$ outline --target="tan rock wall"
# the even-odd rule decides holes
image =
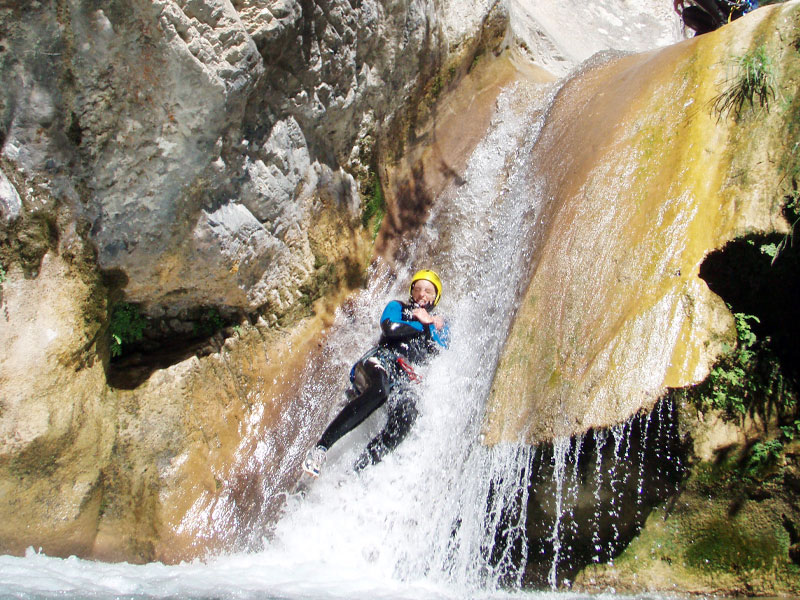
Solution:
[[[544,232],[536,247],[535,266],[496,374],[485,428],[488,442],[520,438],[535,442],[621,422],[639,410],[650,408],[666,387],[686,385],[701,380],[731,334],[732,319],[724,305],[697,275],[705,254],[745,232],[787,231],[779,209],[783,198],[781,160],[792,148],[785,136],[791,113],[773,103],[772,110],[748,109],[739,117],[717,118],[711,105],[725,85],[732,58],[764,43],[780,71],[780,95],[794,98],[797,55],[793,45],[797,15],[796,4],[762,9],[714,33],[658,51],[609,60],[587,67],[565,84],[553,106],[535,154],[548,198],[543,214]]]
[[[318,337],[331,312],[361,278],[373,248],[360,223],[359,179],[368,172],[381,141],[431,140],[437,72],[454,87],[470,66],[475,52],[501,49],[508,19],[503,3],[364,2],[274,2],[267,0],[115,1],[99,4],[73,1],[0,7],[0,79],[0,168],[0,261],[8,274],[0,300],[0,489],[11,501],[0,506],[0,552],[22,553],[29,544],[49,554],[136,561],[189,559],[215,549],[248,546],[280,507],[272,499],[294,482],[298,457],[286,457],[280,443],[265,449],[262,436],[277,430],[290,439],[301,428],[295,376],[316,350]],[[252,314],[255,325],[245,321],[216,352],[159,369],[133,391],[106,385],[108,297],[137,301],[154,315],[202,305],[219,305]],[[420,163],[427,169],[424,184],[436,193],[448,180],[438,160],[458,161],[476,140],[500,84],[517,76],[506,64],[502,72],[473,82],[453,110],[475,109],[475,127],[460,138],[456,113],[442,114],[437,144],[415,146],[390,182],[402,188]],[[326,277],[333,278],[312,318],[295,322]],[[420,112],[392,120],[409,103]]]

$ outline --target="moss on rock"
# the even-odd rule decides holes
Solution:
[[[679,495],[652,513],[638,537],[612,563],[587,567],[575,580],[575,589],[600,590],[612,588],[618,591],[637,592],[655,590],[710,594],[779,595],[800,593],[800,567],[790,550],[797,542],[800,513],[795,500],[796,491],[791,483],[798,468],[797,456],[787,457],[786,463],[764,479],[754,479],[744,474],[735,464],[746,452],[746,448],[726,449],[724,454],[729,458],[718,464],[701,460],[694,465]]]

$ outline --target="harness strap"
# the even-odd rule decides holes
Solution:
[[[420,383],[422,381],[422,377],[414,371],[413,367],[402,357],[399,357],[395,360],[402,370],[406,373],[410,380],[416,383]]]

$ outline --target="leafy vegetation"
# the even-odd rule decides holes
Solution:
[[[787,202],[784,208],[784,212],[791,222],[789,232],[777,243],[764,244],[760,248],[761,252],[772,258],[771,263],[773,265],[783,251],[794,245],[794,232],[796,227],[800,221],[800,190],[795,189],[787,198]]]
[[[767,52],[765,44],[761,45],[741,56],[735,56],[732,61],[733,73],[726,80],[724,90],[714,98],[712,105],[719,119],[725,117],[732,113],[737,120],[746,104],[755,109],[756,106],[769,110],[771,101],[775,100],[777,96],[777,80],[772,59]]]
[[[704,410],[714,409],[722,411],[730,418],[736,418],[747,413],[754,401],[760,401],[766,396],[775,401],[782,403],[786,401],[784,397],[785,387],[782,373],[778,367],[777,360],[757,338],[751,327],[751,322],[759,323],[759,318],[741,313],[734,313],[738,342],[712,370],[708,378],[698,389],[698,407]]]
[[[439,73],[434,79],[431,89],[431,93],[434,99],[438,97],[442,90],[444,86],[443,78]]]
[[[745,463],[745,472],[749,475],[755,475],[764,469],[778,462],[783,452],[783,443],[777,439],[758,442],[751,447]]]
[[[4,269],[2,265],[0,265],[0,290],[2,289],[2,285],[5,281],[7,277]]]
[[[783,435],[786,439],[790,441],[794,440],[796,435],[800,439],[800,419],[794,419],[793,422],[787,425],[781,426],[781,430]]]
[[[361,217],[362,225],[366,228],[372,227],[371,232],[373,238],[376,237],[384,216],[386,207],[381,185],[377,174],[373,174],[365,186],[364,185],[363,193],[365,200],[364,206]]]
[[[199,321],[194,324],[193,330],[194,336],[210,336],[214,334],[225,326],[222,316],[220,314],[218,309],[212,307],[205,310],[201,315]]]
[[[109,328],[111,338],[110,349],[112,357],[117,357],[121,355],[123,351],[123,345],[139,341],[143,338],[143,333],[147,326],[147,321],[141,313],[138,307],[133,304],[125,302],[119,302],[113,308]]]
[[[767,468],[779,462],[784,451],[785,443],[800,435],[800,418],[798,414],[797,395],[792,380],[785,376],[779,360],[771,348],[769,338],[759,339],[750,326],[760,321],[756,316],[740,313],[734,313],[738,343],[715,365],[706,381],[695,387],[681,392],[684,398],[691,400],[702,411],[719,410],[727,420],[742,420],[746,415],[759,414],[765,423],[772,414],[781,424],[777,438],[759,440],[744,452],[739,463],[743,475],[756,477]]]

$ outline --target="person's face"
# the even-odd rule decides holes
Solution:
[[[436,297],[436,287],[430,282],[426,280],[417,280],[412,287],[411,294],[413,301],[424,307],[432,306]]]

